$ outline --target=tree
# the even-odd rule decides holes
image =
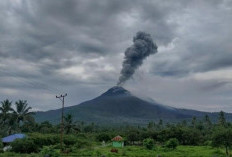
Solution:
[[[77,130],[76,124],[73,122],[73,116],[71,114],[67,114],[64,118],[64,129],[66,130],[66,134],[68,134],[73,130]]]
[[[45,121],[41,123],[38,125],[38,130],[42,133],[50,133],[54,132],[53,127],[53,126],[49,121]]]
[[[152,121],[148,123],[147,128],[151,130],[153,129],[155,125],[154,122],[153,123]]]
[[[181,124],[184,128],[185,127],[187,126],[187,121],[185,120],[183,120]]]
[[[210,120],[209,116],[206,114],[204,118],[204,122],[205,122],[207,127],[211,127],[212,123]]]
[[[7,99],[1,102],[0,112],[1,110],[0,117],[2,120],[2,124],[5,125],[5,124],[7,120],[7,118],[8,120],[10,116],[10,112],[13,111],[12,106],[11,108],[12,102]]]
[[[193,116],[192,120],[192,124],[193,128],[196,128],[196,123],[197,121],[195,116]]]
[[[111,140],[110,136],[106,133],[101,133],[97,135],[96,138],[98,141],[105,141],[106,142]]]
[[[163,121],[164,120],[160,119],[156,127],[157,127],[158,130],[162,130],[163,128]]]
[[[139,140],[139,137],[136,131],[130,131],[127,136],[127,140],[131,142],[132,142],[133,145],[134,143],[134,142]]]
[[[220,111],[218,120],[218,124],[225,127],[226,125],[226,121],[225,116],[223,111]]]
[[[186,145],[199,145],[202,141],[203,140],[201,132],[197,129],[189,128],[183,128],[182,131],[183,131],[182,133],[182,137],[179,139],[178,139],[181,144]]]
[[[143,140],[143,144],[146,148],[150,150],[153,149],[154,145],[154,140],[150,138],[145,139]]]
[[[229,156],[229,149],[232,145],[232,130],[230,129],[220,128],[222,129],[218,129],[216,130],[218,131],[214,132],[212,140],[212,144],[215,146],[221,146],[225,147],[226,151],[226,155]]]
[[[35,113],[28,111],[32,109],[30,106],[29,108],[26,100],[20,100],[16,102],[15,105],[16,109],[13,111],[13,115],[16,119],[16,122],[19,128],[20,124],[21,123],[22,123],[26,121],[34,121],[34,117],[33,119],[32,114],[33,114]]]

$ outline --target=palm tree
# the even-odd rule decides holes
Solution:
[[[75,122],[73,122],[73,116],[71,114],[67,114],[64,118],[64,129],[66,130],[66,134],[68,134],[73,130],[79,130],[77,127]]]
[[[21,123],[27,121],[34,121],[34,117],[33,119],[32,114],[33,114],[35,113],[28,111],[32,109],[31,107],[28,107],[28,104],[26,100],[20,100],[15,103],[16,110],[13,111],[14,117],[16,118],[16,122],[19,128],[20,124]]]
[[[6,123],[7,119],[11,118],[10,117],[10,112],[13,111],[12,106],[11,108],[12,102],[7,99],[1,102],[0,112],[1,111],[0,115],[1,121],[3,125]]]

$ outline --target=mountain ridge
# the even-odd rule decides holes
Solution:
[[[94,122],[98,124],[107,124],[114,125],[131,124],[135,125],[146,124],[150,121],[157,121],[161,119],[167,122],[178,122],[184,120],[190,120],[194,116],[201,118],[207,113],[211,118],[215,118],[216,113],[212,113],[204,112],[188,109],[180,109],[160,104],[155,101],[151,102],[145,100],[134,95],[129,91],[120,86],[114,86],[103,93],[99,96],[93,99],[83,102],[78,105],[70,106],[64,109],[66,115],[68,113],[73,115],[74,119],[75,120],[89,122]],[[37,122],[41,122],[47,120],[57,124],[60,120],[60,116],[61,110],[57,109],[44,112],[36,112],[35,118]],[[232,119],[232,114],[225,114],[230,119]]]

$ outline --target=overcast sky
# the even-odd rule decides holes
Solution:
[[[91,99],[99,95],[117,83],[121,68],[125,49],[131,45],[133,38],[138,31],[144,31],[151,34],[158,47],[158,53],[148,57],[137,71],[131,80],[127,81],[124,87],[136,95],[144,97],[149,97],[160,103],[174,107],[194,109],[205,111],[221,111],[232,112],[232,0],[198,0],[194,1],[182,0],[174,1],[154,0],[37,0],[0,0],[0,100],[9,99],[13,101],[24,98],[34,110],[47,110],[61,108],[61,102],[55,98],[56,94],[68,93],[65,106],[76,105],[83,101]]]

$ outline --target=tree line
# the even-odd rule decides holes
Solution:
[[[127,125],[115,127],[105,126],[100,126],[93,123],[88,123],[81,121],[74,121],[73,116],[67,113],[64,118],[64,124],[65,134],[70,135],[90,134],[94,136],[97,141],[109,141],[116,135],[121,135],[125,140],[125,145],[141,145],[145,143],[149,144],[156,143],[162,145],[169,143],[174,149],[173,142],[176,146],[177,143],[183,145],[208,145],[218,147],[224,147],[227,155],[229,155],[229,148],[232,147],[232,126],[231,122],[227,122],[225,116],[224,112],[221,111],[218,115],[218,118],[217,122],[212,122],[207,114],[204,118],[198,119],[200,118],[194,117],[188,121],[184,120],[178,123],[164,123],[161,119],[157,122],[150,122],[145,126],[137,126]],[[0,111],[0,136],[6,136],[15,133],[21,132],[25,133],[29,133],[58,134],[60,131],[60,124],[53,124],[48,121],[46,121],[39,123],[35,122],[33,115],[32,108],[28,104],[26,100],[18,100],[13,104],[10,100],[5,100],[1,102]]]

